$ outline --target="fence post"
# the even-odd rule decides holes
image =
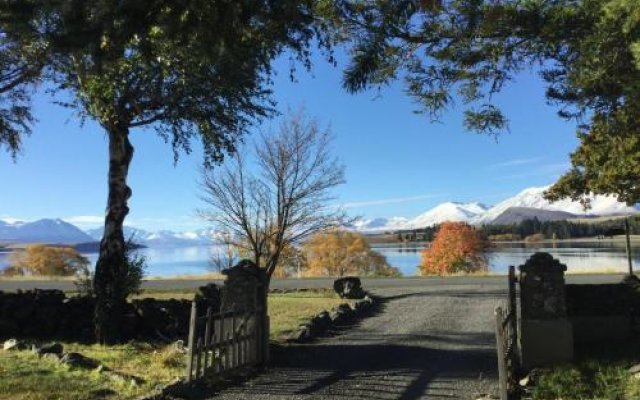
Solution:
[[[506,362],[504,343],[505,341],[503,325],[504,323],[504,315],[501,307],[496,307],[494,311],[496,327],[496,346],[498,362],[499,396],[501,400],[508,400],[508,376]]]
[[[192,376],[193,362],[195,351],[195,333],[196,327],[197,309],[196,302],[195,299],[192,303],[189,327],[188,345],[187,362],[186,371],[187,381],[192,381]]]

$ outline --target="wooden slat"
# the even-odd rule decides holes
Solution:
[[[203,370],[207,371],[209,364],[209,360],[211,352],[210,342],[211,340],[211,326],[213,322],[212,317],[212,308],[209,306],[207,309],[205,329],[204,344]]]
[[[230,336],[231,344],[230,342],[231,352],[231,363],[230,368],[232,369],[236,367],[238,365],[237,360],[237,343],[235,334],[236,328],[236,319],[235,315],[231,315],[231,331]]]
[[[202,338],[198,338],[196,348],[196,353],[195,358],[196,356],[195,367],[195,377],[196,379],[202,376],[201,366],[202,360],[203,349],[202,348]]]
[[[190,320],[189,327],[188,346],[186,374],[187,381],[191,381],[193,376],[193,363],[194,359],[195,349],[196,320],[197,307],[195,301],[192,302]]]

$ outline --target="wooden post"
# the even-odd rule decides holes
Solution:
[[[200,377],[202,375],[201,366],[201,359],[203,351],[202,346],[202,339],[198,338],[197,342],[196,351],[196,358],[195,375],[196,379]]]
[[[630,276],[633,276],[633,269],[631,252],[630,239],[630,230],[629,225],[628,218],[625,218],[624,223],[625,227],[626,245],[626,251],[628,263],[628,271]]]
[[[203,370],[206,371],[209,365],[209,355],[211,350],[211,346],[212,322],[212,308],[210,305],[207,309],[206,318],[205,332],[204,343],[204,351]]]
[[[505,340],[503,327],[504,315],[501,307],[496,307],[494,311],[496,327],[496,346],[498,362],[498,368],[499,392],[500,400],[508,400],[508,380],[504,343]]]
[[[192,381],[192,373],[193,363],[195,351],[195,335],[196,327],[197,309],[196,302],[192,301],[190,320],[189,326],[188,347],[187,360],[186,373],[187,381]]]

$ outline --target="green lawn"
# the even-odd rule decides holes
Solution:
[[[113,370],[142,378],[146,382],[138,386],[132,386],[127,383],[116,383],[98,372],[89,370],[73,370],[45,358],[40,358],[29,351],[13,352],[0,351],[0,400],[16,400],[130,399],[139,397],[150,392],[158,385],[167,384],[182,376],[184,369],[184,356],[171,346],[133,342],[116,346],[85,345],[73,343],[63,343],[66,351],[79,352],[88,357],[94,358]],[[269,313],[271,317],[271,340],[282,340],[285,335],[295,329],[298,325],[324,309],[328,309],[343,302],[331,292],[304,292],[285,294],[270,294],[269,299]],[[193,292],[171,292],[144,293],[142,297],[175,298],[193,298]]]
[[[640,363],[640,345],[636,343],[626,344],[608,344],[599,348],[592,348],[581,351],[583,355],[574,363],[553,368],[544,372],[541,376],[538,383],[533,389],[530,397],[534,400],[622,400],[640,399],[640,377],[634,377],[627,371],[631,366]]]

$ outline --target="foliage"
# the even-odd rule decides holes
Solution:
[[[19,15],[21,23],[14,23],[10,28],[12,34],[21,36],[21,40],[16,40],[15,36],[6,34],[5,26],[0,37],[0,148],[5,147],[14,159],[21,148],[22,138],[31,133],[31,126],[34,121],[30,107],[30,95],[40,78],[47,52],[46,45],[33,34],[30,26],[26,21],[34,15],[34,9],[28,6],[21,7],[16,1],[11,4],[0,4],[0,23],[7,18],[15,17]],[[10,16],[6,15],[7,10],[11,10]]]
[[[89,265],[89,260],[74,249],[70,247],[54,247],[37,244],[26,246],[25,251],[12,253],[10,257],[10,265],[2,271],[4,275],[31,275],[54,276],[72,276],[80,273]]]
[[[461,272],[465,273],[485,271],[487,268],[487,264],[483,252],[488,245],[478,230],[466,223],[462,222],[444,222],[439,227],[434,240],[431,245],[423,250],[422,255],[420,269],[423,275],[447,275]]]
[[[306,276],[342,276],[346,275],[379,276],[397,277],[401,274],[396,268],[389,266],[385,257],[380,253],[373,251],[363,235],[355,232],[339,230],[328,232],[321,232],[310,237],[303,245],[303,252],[307,261]]]
[[[579,148],[572,156],[573,169],[549,191],[549,198],[566,197],[583,198],[589,192],[617,195],[620,200],[632,204],[640,201],[638,147],[640,104],[640,19],[636,0],[527,0],[523,1],[507,0],[438,0],[428,1],[376,0],[368,2],[344,0],[339,2],[339,12],[351,36],[351,62],[344,73],[344,87],[353,92],[385,85],[394,80],[404,78],[408,92],[419,106],[419,112],[427,112],[433,120],[454,103],[453,92],[466,104],[464,123],[469,130],[494,134],[507,129],[507,118],[496,105],[495,94],[523,71],[538,71],[547,86],[546,99],[558,107],[560,117],[575,119],[581,123]],[[615,156],[600,163],[607,154]]]
[[[613,230],[623,228],[623,219],[619,218],[613,218],[605,220],[598,220],[592,221],[586,220],[574,221],[570,220],[550,221],[540,221],[536,218],[522,221],[521,222],[508,225],[486,225],[478,228],[487,236],[495,240],[495,235],[511,235],[515,238],[521,238],[537,234],[542,234],[546,238],[567,239],[589,237],[601,237],[606,235]],[[636,217],[628,218],[631,234],[640,234],[640,218]]]
[[[125,289],[127,296],[140,293],[142,281],[147,267],[146,256],[136,251],[137,247],[130,237],[126,244],[126,261],[127,274],[125,278]],[[78,273],[78,278],[73,282],[80,294],[91,297],[95,296],[94,289],[94,275],[87,262]]]
[[[344,212],[331,206],[333,199],[332,189],[344,182],[344,167],[331,155],[330,146],[332,137],[329,130],[321,130],[316,121],[306,118],[301,110],[286,117],[276,133],[260,135],[252,149],[237,153],[224,167],[202,172],[203,200],[210,208],[201,212],[202,216],[227,233],[223,238],[227,245],[231,245],[240,254],[249,254],[254,262],[272,276],[278,265],[284,250],[314,233],[342,224],[345,220]],[[254,160],[253,166],[245,164],[245,155],[251,151],[250,158]]]
[[[546,197],[552,200],[567,197],[577,200],[588,206],[590,193],[609,194],[615,194],[619,200],[625,202],[629,205],[634,205],[640,201],[640,117],[640,107],[634,112],[629,111],[630,105],[608,115],[598,114],[593,118],[593,123],[589,131],[583,129],[577,133],[581,144],[571,155],[572,166],[571,170],[562,176],[546,193]]]

